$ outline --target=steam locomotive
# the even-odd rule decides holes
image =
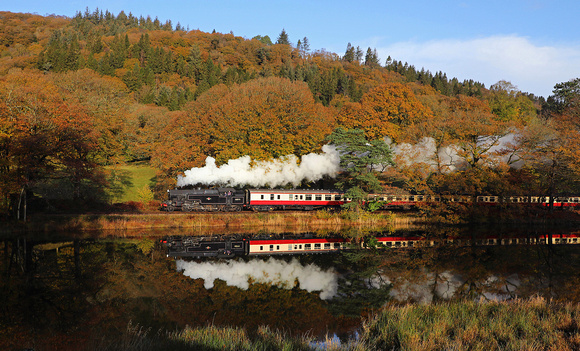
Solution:
[[[168,190],[168,199],[162,203],[161,209],[169,212],[179,210],[186,212],[193,211],[203,211],[207,212],[252,210],[257,211],[337,209],[348,201],[343,192],[335,190],[300,190],[254,189],[238,190],[231,188],[217,188],[215,189]],[[370,194],[368,200],[381,202],[384,209],[408,209],[423,204],[442,202],[473,203],[484,205],[513,204],[526,204],[544,206],[550,206],[550,198],[541,196],[495,196],[483,195],[475,197],[471,196],[437,195],[410,195]],[[575,196],[553,198],[552,205],[558,207],[580,206],[580,196]]]
[[[202,258],[214,257],[221,258],[232,258],[238,256],[250,256],[308,254],[330,253],[348,249],[373,247],[380,248],[394,248],[435,247],[446,245],[470,246],[513,245],[573,244],[580,244],[580,234],[572,233],[568,234],[561,234],[512,237],[496,236],[488,236],[480,238],[450,238],[432,239],[419,236],[378,236],[361,243],[356,243],[346,238],[322,238],[310,236],[296,237],[265,237],[259,238],[219,237],[204,237],[178,236],[162,239],[161,243],[167,247],[167,256],[175,258],[179,257]]]
[[[185,212],[194,211],[204,211],[208,212],[219,211],[236,211],[249,210],[262,211],[285,210],[310,210],[326,208],[338,208],[345,203],[344,195],[341,191],[323,190],[289,190],[255,189],[238,190],[231,188],[218,188],[216,189],[168,190],[168,200],[162,203],[162,210],[169,211],[180,210]]]

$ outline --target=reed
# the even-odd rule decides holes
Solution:
[[[554,350],[563,351],[580,349],[580,305],[568,303],[558,303],[539,298],[502,302],[470,301],[460,301],[430,304],[388,305],[365,322],[360,329],[358,338],[341,342],[331,338],[317,341],[308,336],[290,337],[286,333],[261,327],[251,335],[242,328],[209,326],[195,328],[187,327],[180,331],[153,334],[141,327],[129,325],[121,341],[100,342],[96,349],[151,350],[169,349],[174,350],[330,350],[335,351],[402,350],[424,351],[437,350]]]
[[[529,300],[517,300],[509,302],[453,302],[424,305],[391,306],[384,309],[363,325],[360,342],[370,349],[419,350],[486,350],[490,349],[513,350],[578,350],[580,346],[580,309],[578,305],[553,303],[540,298],[536,298]]]
[[[239,232],[263,230],[275,231],[294,231],[301,232],[322,230],[331,231],[338,231],[346,227],[364,227],[376,230],[380,230],[404,223],[410,224],[413,220],[400,218],[390,213],[369,213],[363,212],[356,214],[337,213],[325,211],[311,211],[313,212],[253,213],[244,212],[236,213],[130,213],[73,215],[39,215],[33,218],[27,223],[18,227],[11,228],[7,232],[16,232],[20,229],[32,232],[71,231],[102,231],[111,232],[127,230],[180,229],[195,230],[203,233],[208,232]]]

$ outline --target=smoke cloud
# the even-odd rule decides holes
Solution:
[[[466,168],[467,164],[464,158],[460,156],[460,146],[451,144],[441,148],[437,149],[436,144],[434,139],[430,137],[425,137],[415,144],[404,143],[396,144],[391,144],[396,163],[398,166],[408,166],[416,164],[424,164],[432,171],[438,170],[439,166],[442,172],[452,172]],[[517,138],[518,134],[511,133],[501,137],[495,137],[481,138],[478,146],[487,150],[485,160],[491,165],[495,165],[500,162],[504,162],[509,164],[515,168],[521,167],[522,161],[514,154],[502,152],[506,150],[513,149],[518,143]],[[390,143],[389,139],[386,143]]]
[[[215,279],[224,280],[228,285],[247,290],[251,281],[255,282],[275,285],[281,288],[292,289],[297,282],[300,288],[309,292],[320,291],[320,298],[324,300],[333,298],[337,293],[338,277],[334,270],[323,271],[320,267],[312,264],[303,266],[295,258],[290,262],[281,261],[271,258],[266,261],[260,260],[252,260],[248,262],[239,261],[217,262],[189,262],[182,260],[176,260],[177,271],[183,271],[183,274],[193,279],[203,279],[205,288],[209,289],[213,288]]]
[[[326,145],[322,147],[323,154],[310,153],[301,157],[300,164],[296,155],[290,155],[270,161],[252,161],[251,156],[245,156],[232,160],[221,166],[216,166],[215,159],[207,156],[205,167],[193,168],[184,172],[184,176],[179,176],[177,182],[178,187],[197,184],[234,186],[247,185],[258,187],[268,186],[272,188],[289,184],[297,187],[303,180],[316,181],[325,176],[334,177],[339,170],[340,157],[335,147],[330,145]]]

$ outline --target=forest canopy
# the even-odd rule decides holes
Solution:
[[[27,193],[48,199],[57,195],[47,193],[46,188],[59,189],[59,198],[106,201],[106,190],[117,184],[110,167],[143,160],[158,171],[155,189],[159,195],[175,185],[176,176],[188,168],[200,166],[209,155],[221,164],[246,154],[259,161],[292,154],[299,156],[319,151],[334,129],[361,130],[370,143],[383,142],[393,149],[394,165],[380,173],[381,186],[412,193],[478,194],[482,193],[543,194],[550,195],[579,193],[577,165],[579,160],[578,79],[556,84],[553,95],[545,99],[518,90],[511,82],[501,81],[488,88],[472,80],[462,81],[399,61],[378,56],[376,50],[347,45],[344,55],[311,49],[306,36],[293,45],[283,27],[275,43],[265,34],[249,39],[228,33],[207,33],[122,12],[116,15],[107,11],[86,9],[72,18],[0,12],[0,176],[1,207],[8,210]]]

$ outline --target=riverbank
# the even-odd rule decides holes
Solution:
[[[306,336],[292,338],[263,326],[255,335],[249,335],[245,330],[238,328],[220,328],[213,326],[198,328],[188,328],[173,333],[150,335],[141,328],[130,326],[127,330],[123,344],[125,350],[148,350],[169,348],[183,350],[330,350],[338,351],[379,350],[507,350],[580,350],[580,304],[558,303],[539,298],[534,298],[527,300],[516,300],[501,302],[466,301],[460,302],[444,302],[431,304],[389,305],[361,325],[357,339],[340,342],[335,338],[319,341]]]
[[[273,233],[282,232],[294,232],[298,233],[309,232],[335,232],[350,228],[357,228],[367,232],[391,230],[402,227],[409,227],[420,223],[422,219],[413,215],[384,212],[371,213],[362,211],[357,213],[349,212],[310,211],[312,212],[279,212],[189,213],[175,212],[171,213],[161,212],[137,213],[91,214],[68,215],[62,214],[55,215],[41,214],[30,216],[26,223],[11,223],[3,227],[2,234],[10,234],[22,232],[33,233],[64,232],[94,232],[107,233],[114,236],[127,231],[159,229],[192,231],[200,235],[238,233],[255,233],[261,231],[265,231]]]

